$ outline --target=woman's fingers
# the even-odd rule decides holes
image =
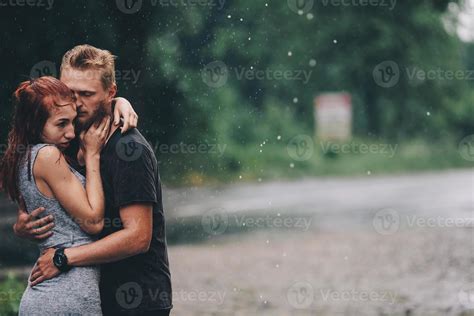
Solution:
[[[107,121],[106,119],[105,124],[101,124],[100,134],[101,140],[105,141],[106,138],[109,130],[110,128],[110,124],[111,118],[109,117],[107,117]]]
[[[122,134],[127,131],[128,131],[130,123],[130,114],[127,119],[124,119],[124,123],[121,129]]]
[[[137,128],[138,124],[138,115],[135,113],[134,112],[133,119],[133,128]]]

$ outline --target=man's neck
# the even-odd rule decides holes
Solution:
[[[111,119],[111,122],[108,136],[105,142],[105,144],[107,144],[111,137],[115,132],[119,127],[120,129],[120,124],[116,125],[113,122],[113,116]]]

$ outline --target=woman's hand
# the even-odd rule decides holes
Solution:
[[[84,156],[90,156],[99,155],[106,140],[110,130],[110,121],[111,121],[110,117],[105,117],[102,121],[97,127],[94,123],[86,132],[82,132],[80,136],[84,149]]]
[[[116,102],[114,112],[114,125],[120,125],[120,118],[123,118],[123,125],[121,129],[122,134],[129,130],[137,127],[138,121],[138,115],[134,110],[130,102],[124,98],[120,97],[114,99]]]

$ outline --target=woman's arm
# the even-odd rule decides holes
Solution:
[[[89,157],[86,174],[86,191],[79,180],[71,171],[65,158],[58,148],[52,146],[48,146],[41,149],[38,154],[34,167],[34,171],[35,178],[43,180],[49,187],[58,201],[75,220],[83,230],[90,234],[97,234],[102,230],[104,209],[102,184],[99,173],[97,171],[100,166],[99,158],[95,157]]]
[[[97,234],[103,229],[104,219],[104,196],[102,182],[100,174],[100,150],[105,140],[107,133],[110,119],[108,119],[100,125],[91,127],[86,133],[80,136],[84,142],[84,156],[86,164],[86,188],[84,188],[79,180],[71,171],[62,153],[55,146],[49,146],[42,148],[39,152],[34,168],[35,177],[44,181],[50,188],[54,195],[60,203],[76,221],[84,231],[90,234]]]
[[[120,118],[123,118],[123,126],[121,129],[122,134],[126,132],[131,129],[136,128],[138,123],[138,115],[134,110],[130,102],[124,98],[120,97],[114,98],[115,103],[114,112],[114,125],[120,125]]]

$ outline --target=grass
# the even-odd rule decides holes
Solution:
[[[24,282],[15,277],[12,273],[8,277],[0,283],[0,315],[5,316],[11,316],[18,315],[19,309],[19,304],[23,293],[26,287],[26,279]]]
[[[430,143],[423,140],[414,140],[401,143],[393,143],[364,139],[354,139],[344,144],[346,147],[337,147],[343,144],[313,141],[313,147],[301,147],[299,153],[291,140],[276,140],[272,142],[242,146],[234,145],[228,145],[224,154],[219,157],[211,154],[192,157],[180,154],[160,156],[160,169],[163,180],[167,185],[174,186],[202,185],[226,183],[234,183],[244,181],[260,181],[280,179],[293,179],[303,177],[332,176],[354,176],[412,172],[456,168],[468,168],[474,166],[474,162],[464,159],[458,149],[458,143],[454,141],[441,141]]]

